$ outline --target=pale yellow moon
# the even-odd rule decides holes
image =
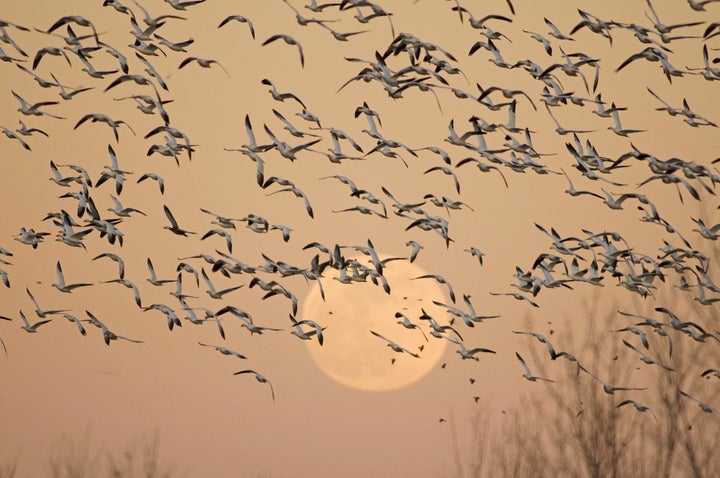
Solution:
[[[433,279],[411,279],[428,273],[420,267],[403,260],[387,262],[383,272],[391,289],[390,295],[371,282],[344,284],[336,280],[329,274],[322,280],[326,299],[323,303],[318,285],[311,288],[301,311],[301,318],[312,319],[324,327],[324,343],[321,347],[315,340],[308,344],[310,355],[319,368],[332,379],[348,387],[369,391],[379,391],[399,389],[416,382],[429,373],[442,357],[448,341],[429,335],[429,322],[418,319],[423,308],[441,324],[447,323],[445,313],[431,302],[435,300],[447,302],[446,291]],[[416,358],[407,353],[394,352],[384,340],[370,333],[371,329],[421,357]],[[408,329],[397,323],[401,318],[395,318],[395,312],[403,312],[414,323],[419,325],[421,329]],[[358,260],[365,263],[368,258],[360,256]]]

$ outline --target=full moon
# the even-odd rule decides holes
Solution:
[[[346,284],[334,279],[323,281],[325,301],[321,297],[319,286],[314,284],[304,302],[301,318],[311,319],[325,327],[323,346],[314,341],[308,343],[310,355],[321,370],[334,380],[348,387],[369,391],[382,391],[402,388],[420,380],[438,363],[447,345],[447,340],[434,337],[429,334],[430,327],[428,321],[418,319],[423,309],[439,323],[447,323],[444,312],[433,304],[433,300],[445,302],[447,293],[433,278],[412,279],[427,274],[422,268],[406,261],[391,261],[382,270],[391,289],[390,295],[370,281]],[[371,333],[373,331],[420,357],[414,357],[410,353],[393,351],[386,341]],[[396,311],[404,314],[420,328],[409,329],[398,323],[402,318],[395,317]],[[366,258],[357,258],[364,263]]]

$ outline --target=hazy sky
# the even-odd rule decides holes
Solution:
[[[321,24],[300,25],[287,2],[204,2],[181,12],[158,0],[141,2],[151,16],[170,15],[154,33],[173,42],[194,39],[182,53],[149,39],[165,53],[144,56],[169,86],[164,91],[136,55],[131,17],[97,1],[44,1],[6,5],[1,19],[30,29],[3,28],[27,57],[5,42],[0,91],[0,125],[14,132],[23,123],[47,132],[20,137],[31,149],[0,135],[2,215],[0,245],[14,254],[1,266],[11,283],[0,291],[0,333],[8,353],[1,354],[3,429],[0,459],[19,462],[18,476],[42,476],[48,458],[64,440],[80,441],[90,428],[96,450],[111,450],[158,430],[162,458],[182,476],[437,476],[454,474],[449,419],[457,425],[463,459],[472,457],[472,419],[481,407],[499,422],[518,397],[539,387],[524,380],[515,350],[534,367],[526,348],[545,346],[514,334],[529,316],[535,332],[551,335],[560,349],[569,335],[566,321],[583,328],[582,302],[593,297],[596,308],[617,303],[639,313],[637,304],[672,307],[680,275],[671,271],[644,302],[607,273],[602,288],[580,283],[527,296],[540,306],[489,293],[517,292],[516,266],[527,272],[540,253],[558,253],[536,224],[565,236],[587,237],[583,230],[619,232],[632,250],[656,258],[664,240],[681,247],[681,238],[660,225],[639,221],[649,205],[633,196],[613,211],[598,196],[568,196],[567,172],[576,188],[600,194],[641,193],[695,249],[707,249],[691,217],[716,224],[712,179],[681,176],[703,199],[694,201],[685,184],[639,183],[653,175],[648,161],[632,158],[597,181],[584,178],[565,143],[573,144],[572,135],[560,135],[542,100],[543,83],[524,68],[499,68],[484,47],[469,55],[472,46],[495,32],[503,36],[491,41],[509,65],[527,58],[544,69],[578,52],[594,61],[579,67],[590,85],[556,67],[552,73],[564,92],[589,100],[601,92],[605,107],[618,106],[623,128],[644,130],[624,138],[607,129],[614,120],[593,115],[594,101],[552,107],[553,115],[565,129],[591,130],[578,136],[589,155],[589,140],[608,165],[634,147],[663,160],[675,158],[709,167],[720,154],[714,125],[693,127],[662,110],[649,88],[672,107],[682,108],[684,98],[693,112],[714,123],[720,102],[716,83],[686,70],[703,67],[703,44],[715,59],[718,38],[701,39],[707,24],[673,30],[671,34],[697,37],[663,43],[655,33],[646,1],[567,4],[513,0],[514,16],[505,1],[459,2],[478,20],[489,14],[501,15],[477,29],[451,9],[458,2],[433,0],[384,2],[391,16],[358,23],[355,8],[315,13],[290,0],[304,18],[322,19],[334,32],[364,32],[339,42]],[[224,277],[196,255],[228,253],[223,237],[199,238],[217,226],[202,208],[232,219],[256,215],[293,230],[285,242],[279,229],[256,233],[240,220],[232,231],[233,258],[256,268],[273,261],[307,269],[316,253],[322,263],[329,256],[306,244],[341,245],[344,257],[370,258],[357,249],[371,242],[378,255],[408,259],[411,239],[423,246],[414,264],[447,280],[456,295],[455,307],[467,311],[462,295],[468,295],[478,315],[500,315],[470,328],[457,318],[447,336],[469,348],[482,347],[496,351],[461,361],[457,343],[429,336],[428,348],[446,347],[424,377],[402,389],[370,392],[347,387],[322,372],[307,350],[320,344],[291,336],[291,301],[280,293],[268,298],[250,279],[275,280],[299,301],[297,318],[319,322],[327,346],[347,332],[341,323],[371,319],[358,338],[358,368],[382,356],[381,366],[413,369],[413,361],[426,361],[419,330],[403,330],[390,310],[373,308],[385,292],[368,284],[340,284],[338,271],[327,267],[321,280],[328,294],[343,294],[314,309],[303,302],[315,285],[311,279],[260,270]],[[76,174],[67,164],[84,166],[93,182],[88,190],[103,220],[115,217],[111,196],[140,211],[116,225],[125,241],[111,244],[93,228],[78,249],[55,240],[62,228],[43,217],[64,210],[85,229],[87,216],[77,217],[77,200],[59,196],[83,190],[78,182],[64,188],[50,181],[52,160],[63,176]],[[410,86],[393,100],[378,80],[346,82],[375,62],[394,40],[391,31],[408,33],[438,48],[428,53],[463,72],[435,71],[422,52],[415,61],[433,73],[403,73],[433,90]],[[66,48],[67,25],[43,34],[68,14],[91,20],[100,41],[126,55],[130,73],[150,79],[152,86],[126,81],[106,91],[121,70],[100,79],[87,75],[79,56]],[[506,126],[508,106],[495,111],[475,100],[457,98],[441,81],[478,99],[478,87],[515,89],[517,133],[498,129],[482,136],[506,163],[492,163],[475,150],[446,143],[450,121],[459,135],[472,130],[471,116]],[[217,290],[243,285],[218,300],[208,297],[204,281],[182,272],[182,290],[191,306],[216,311],[230,304],[251,314],[255,325],[282,330],[251,334],[240,318],[223,314],[224,341],[214,320],[192,325],[175,296],[175,282],[157,288],[147,282],[149,257],[160,279],[177,279],[179,262],[207,272]],[[314,219],[308,216],[303,199],[277,184],[258,187],[254,160],[236,150],[249,143],[244,121],[249,116],[258,145],[272,143],[263,125],[291,147],[314,140],[291,136],[273,109],[318,142],[291,161],[274,150],[263,152],[264,176],[290,179],[311,203]],[[447,286],[424,277],[406,293],[389,282],[395,309],[430,333],[429,323],[418,319],[424,311],[446,325],[451,317],[434,300],[451,306]],[[142,138],[165,121],[157,114],[143,114],[130,95],[156,95],[166,102],[170,126],[186,134],[194,153],[180,150],[177,159],[148,152],[152,145],[165,146],[164,132]],[[104,343],[101,330],[84,321],[87,337],[60,314],[32,335],[21,329],[20,310],[31,323],[38,320],[26,287],[44,309],[63,309],[85,321],[89,311],[116,334],[142,341]],[[655,1],[655,12],[665,24],[715,21],[719,6],[710,4],[700,13],[684,2]],[[633,35],[630,24],[648,28],[673,67],[686,73],[667,80],[658,61],[638,59],[615,71],[626,59],[650,46]],[[407,229],[420,214],[397,215],[383,187],[403,203],[421,203],[427,214],[447,220],[450,245],[435,230]],[[183,324],[170,332],[163,312],[137,308],[131,289],[107,281],[118,278],[118,264],[97,254],[112,252],[125,259],[125,277],[138,285],[143,307],[163,303],[175,311]],[[582,20],[577,7],[609,22],[612,41],[583,27],[568,41],[550,37],[546,17],[567,35]],[[389,144],[402,159],[383,156],[375,147],[366,118],[353,112],[364,102],[380,115],[379,134],[417,152]],[[531,130],[537,168],[512,168],[507,144],[525,143],[525,128]],[[340,138],[342,153],[362,159],[332,163],[322,154],[333,148],[330,127],[357,141],[362,153]],[[303,109],[295,99],[274,100],[261,80],[270,79],[280,92],[294,93],[319,119],[324,129],[297,116]],[[359,206],[384,211],[333,177],[346,177],[384,203],[388,218],[346,209]],[[110,161],[110,145],[128,179],[119,195],[112,179],[95,186]],[[118,70],[118,61],[101,45],[88,60],[96,70]],[[20,66],[68,89],[91,87],[66,102],[55,85],[44,89]],[[36,249],[13,240],[23,227],[50,233]],[[39,110],[62,118],[24,115],[12,91],[29,102],[54,101]],[[183,238],[168,232],[163,206],[168,206],[181,227],[198,234]],[[53,288],[59,260],[67,283],[92,282],[67,294]],[[382,335],[418,355],[394,352],[369,330],[384,321]],[[124,122],[116,133],[105,123],[78,120],[96,112]],[[385,59],[395,73],[413,64],[405,51]],[[425,195],[463,202],[459,210],[434,206]],[[275,34],[287,34],[302,45],[304,67],[296,47],[280,39],[261,45]],[[68,60],[49,51],[33,69],[34,55],[44,47],[59,47]],[[248,359],[226,356],[197,342],[228,347]],[[486,172],[460,161],[470,156],[498,169]],[[144,14],[135,2],[123,1],[144,29]],[[164,195],[154,180],[136,181],[150,171],[165,179]],[[240,370],[255,370],[272,382],[272,390]],[[177,68],[188,57],[216,60],[207,69],[194,62]],[[247,23],[220,21],[236,13],[253,22],[254,39]],[[439,146],[451,156],[451,166],[426,149]],[[534,31],[551,41],[552,56],[530,34]],[[91,35],[92,28],[69,22],[76,35]],[[580,267],[589,267],[595,251],[584,250]],[[496,104],[509,100],[497,90],[486,97]],[[473,246],[484,253],[482,264],[467,251]],[[385,263],[385,270],[400,270],[399,261]],[[596,64],[600,71],[596,93],[592,91]],[[547,367],[550,372],[569,365],[558,361]],[[81,45],[97,47],[92,35]]]

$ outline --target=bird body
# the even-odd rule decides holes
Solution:
[[[419,358],[419,355],[394,342],[394,341],[388,339],[376,332],[371,330],[371,334],[383,340],[387,343],[387,346],[397,353],[405,353],[415,358]]]

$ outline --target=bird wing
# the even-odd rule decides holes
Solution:
[[[163,207],[165,213],[173,228],[179,229],[178,223],[176,221],[174,217],[169,209],[165,204]]]
[[[372,330],[369,331],[375,336],[378,337],[383,340],[389,343],[394,343],[382,335]]]
[[[36,309],[40,309],[39,305],[33,295],[29,290],[29,288],[26,288],[26,291],[28,295],[33,303],[35,305]],[[21,315],[22,317],[22,313],[21,311]]]
[[[518,352],[515,353],[517,354],[515,354],[521,365],[527,374],[528,375],[532,375],[532,374],[525,362]]]
[[[215,293],[215,289],[213,285],[209,279],[203,267],[201,270],[201,274],[210,292]]]
[[[22,311],[22,310],[19,311],[20,317],[26,327],[30,327],[30,325],[26,317]]]
[[[59,260],[56,265],[56,273],[58,277],[58,284],[61,288],[65,286],[65,282],[60,262]]]

